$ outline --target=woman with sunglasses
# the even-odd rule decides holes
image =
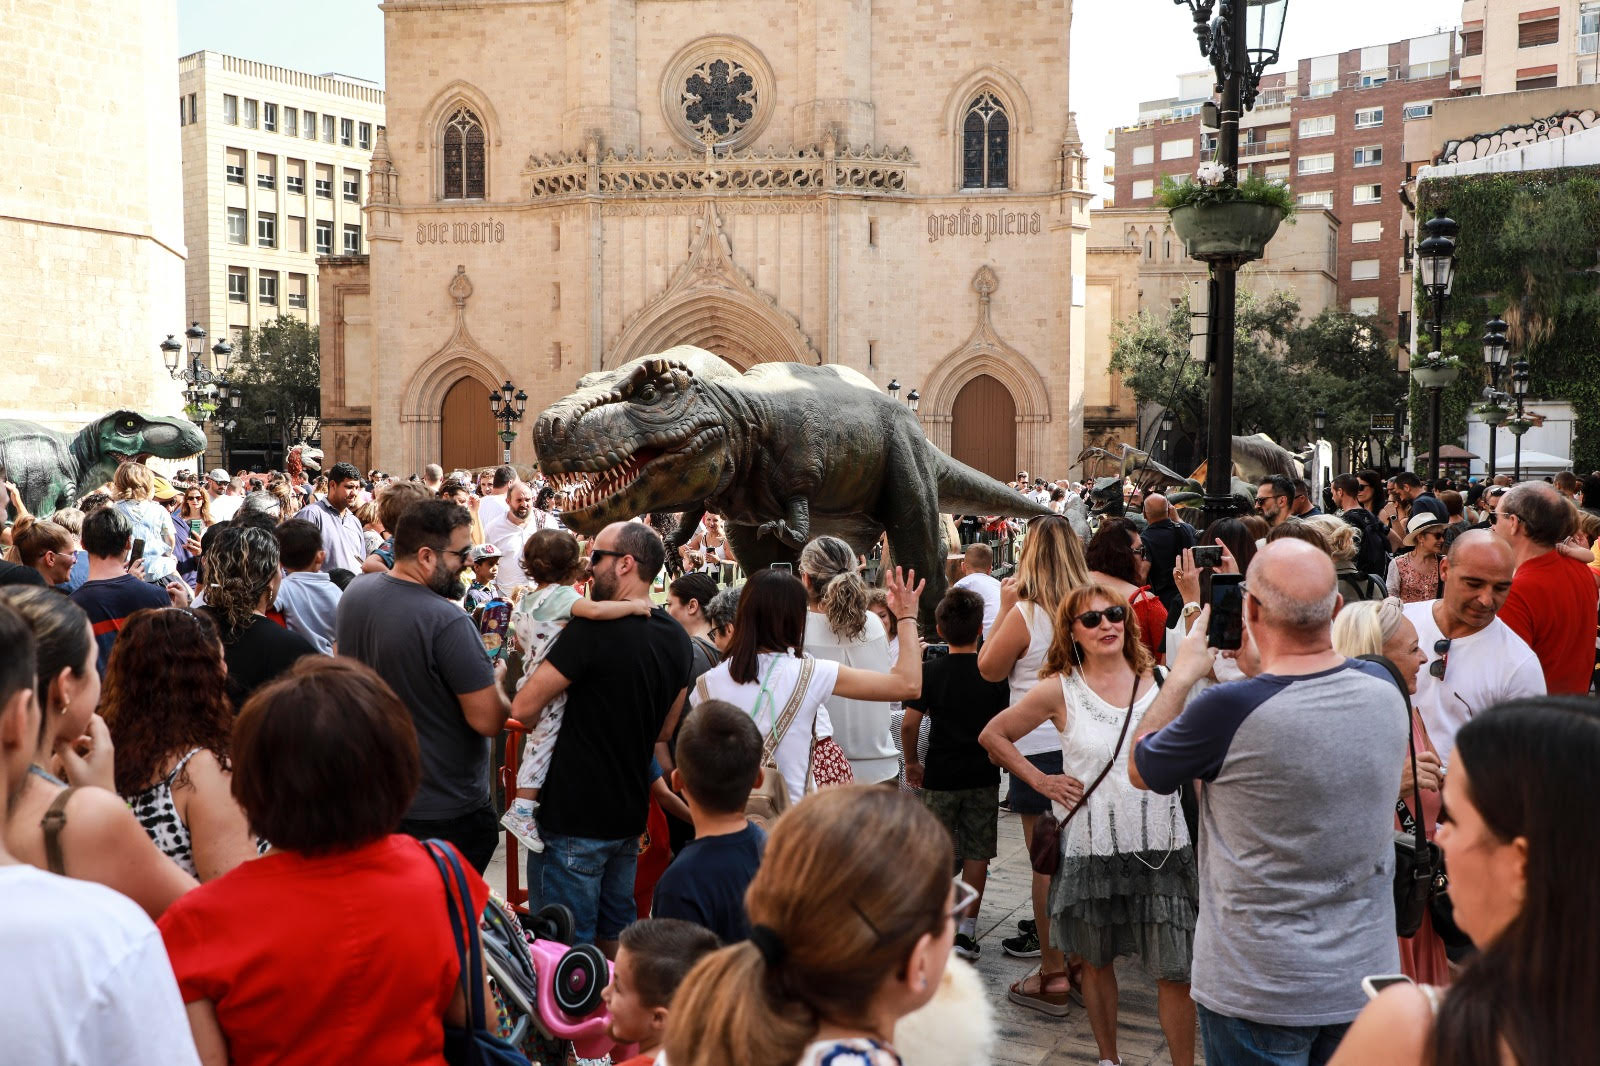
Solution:
[[[1014,577],[1002,581],[1000,606],[995,623],[979,650],[978,669],[986,681],[1009,681],[1011,702],[1016,705],[1040,680],[1040,668],[1053,639],[1056,610],[1074,588],[1090,583],[1081,543],[1066,517],[1051,515],[1029,519]],[[1032,879],[1033,918],[1018,922],[1018,935],[1002,940],[1002,950],[1016,958],[1041,958],[1040,971],[1012,984],[1007,995],[1011,1002],[1053,1017],[1065,1017],[1075,993],[1064,954],[1051,944],[1048,923],[1049,877],[1035,873]],[[1060,738],[1051,723],[1042,721],[1034,731],[1016,741],[1015,748],[1041,775],[1061,774]],[[1025,842],[1030,844],[1038,816],[1049,809],[1050,800],[1013,772],[1007,798],[1010,810],[1019,815]]]
[[[1411,552],[1397,555],[1391,560],[1386,580],[1388,594],[1407,603],[1430,601],[1438,598],[1440,586],[1440,560],[1443,554],[1446,525],[1430,512],[1418,510],[1408,520],[1403,545],[1414,548]]]
[[[1059,609],[1041,683],[986,726],[979,739],[997,762],[1052,800],[1056,817],[1062,821],[1059,871],[1051,883],[1049,906],[1052,941],[1083,960],[1082,990],[1102,1066],[1117,1066],[1117,958],[1135,955],[1158,984],[1158,1012],[1174,1066],[1193,1066],[1197,1015],[1188,988],[1198,901],[1196,860],[1178,794],[1162,796],[1133,787],[1126,766],[1141,720],[1159,691],[1152,658],[1140,638],[1138,622],[1125,598],[1111,588],[1092,584],[1071,592]],[[1047,722],[1058,732],[1063,755],[1062,774],[1044,775],[1019,752],[1015,742]]]
[[[1105,518],[1085,550],[1085,559],[1093,582],[1116,592],[1128,601],[1138,621],[1141,640],[1157,661],[1161,661],[1167,623],[1167,609],[1151,590],[1148,583],[1150,563],[1139,532],[1132,522],[1124,518]]]
[[[901,1066],[894,1042],[912,1037],[907,1027],[945,1028],[918,1011],[952,983],[946,976],[959,912],[974,899],[970,888],[951,876],[954,859],[949,834],[915,797],[890,789],[858,785],[826,790],[807,799],[777,821],[745,898],[752,937],[705,957],[691,970],[673,997],[661,1061],[676,1066],[723,1066],[733,1063],[784,1066]],[[987,1033],[967,1034],[976,1047],[959,1048],[947,1034],[939,1045],[947,1062],[988,1062]],[[773,577],[798,585],[784,574]]]
[[[1415,696],[1421,666],[1428,661],[1420,646],[1417,629],[1405,615],[1403,602],[1395,597],[1377,601],[1346,603],[1334,620],[1331,634],[1335,651],[1348,657],[1379,654],[1394,664],[1407,684],[1408,696]],[[1412,832],[1418,794],[1421,799],[1423,829],[1427,839],[1433,840],[1440,814],[1442,777],[1441,761],[1419,712],[1413,708],[1411,715],[1411,742],[1418,758],[1414,777],[1409,755],[1403,757],[1403,769],[1396,813],[1396,830]],[[1445,943],[1434,929],[1431,914],[1425,911],[1422,925],[1414,936],[1398,938],[1402,972],[1414,980],[1440,986],[1450,982]]]

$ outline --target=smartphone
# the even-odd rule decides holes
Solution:
[[[1363,978],[1361,984],[1362,990],[1369,999],[1374,999],[1386,988],[1392,985],[1405,983],[1410,984],[1414,983],[1411,977],[1401,974],[1392,975],[1371,975]]]
[[[1213,573],[1209,593],[1209,603],[1211,610],[1207,640],[1208,646],[1221,650],[1238,650],[1242,644],[1243,630],[1243,575],[1235,574]]]
[[[1198,568],[1219,568],[1222,564],[1222,545],[1206,545],[1204,546],[1196,546],[1191,549],[1194,565]]]
[[[203,528],[203,521],[199,519],[190,519],[187,523],[192,534],[197,537],[201,535]]]
[[[787,562],[775,562],[770,565],[770,569],[781,571],[792,575],[793,571],[793,567],[791,563]]]
[[[139,561],[143,558],[146,541],[142,538],[133,540],[129,560],[130,563]]]
[[[924,648],[923,655],[924,662],[930,661],[936,658],[949,655],[949,645],[944,643],[938,643],[936,644],[929,644]]]

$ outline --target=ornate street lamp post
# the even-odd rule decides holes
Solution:
[[[525,392],[517,388],[507,379],[499,389],[491,393],[489,400],[494,419],[501,423],[502,428],[498,436],[503,445],[502,463],[509,466],[511,459],[511,446],[518,434],[511,427],[522,420],[528,398]]]
[[[1522,438],[1533,423],[1525,417],[1524,404],[1531,377],[1529,365],[1525,359],[1518,359],[1513,366],[1512,389],[1515,398],[1516,410],[1515,416],[1509,420],[1508,427],[1515,437],[1514,482],[1521,482],[1521,460]]]
[[[1496,457],[1498,426],[1504,422],[1508,413],[1504,405],[1505,395],[1499,391],[1498,383],[1509,354],[1509,344],[1506,334],[1508,325],[1497,316],[1486,323],[1484,335],[1482,339],[1484,360],[1490,376],[1490,383],[1484,394],[1485,403],[1478,411],[1489,430],[1488,478],[1492,479],[1496,472]]]
[[[914,386],[907,396],[907,405],[910,411],[914,414],[918,411],[920,400],[920,394]]]
[[[266,466],[269,472],[274,468],[272,460],[274,439],[276,435],[277,413],[275,409],[269,408],[264,413],[264,422],[268,429],[266,453]]]
[[[1440,466],[1439,445],[1442,393],[1459,375],[1454,364],[1445,364],[1442,352],[1443,305],[1451,292],[1455,271],[1455,251],[1459,225],[1447,216],[1443,209],[1437,209],[1434,218],[1425,221],[1421,227],[1427,236],[1417,245],[1417,260],[1422,288],[1431,301],[1433,313],[1431,328],[1433,349],[1424,362],[1413,368],[1413,375],[1430,394],[1429,461],[1429,479],[1438,480]]]
[[[185,383],[186,413],[203,429],[210,415],[201,405],[214,398],[220,403],[228,399],[234,407],[238,406],[237,394],[231,397],[225,376],[233,349],[228,342],[220,340],[210,348],[214,358],[215,371],[208,369],[204,361],[206,331],[195,321],[185,332],[188,348],[182,367],[179,359],[185,355],[184,345],[169,334],[159,345],[170,378]],[[203,451],[197,458],[197,471],[203,478],[205,457]]]
[[[1212,61],[1220,102],[1206,107],[1215,116],[1218,133],[1215,159],[1222,169],[1221,184],[1236,187],[1241,115],[1255,104],[1263,71],[1277,60],[1289,0],[1173,0],[1190,8],[1201,53]],[[1220,259],[1211,263],[1210,306],[1214,313],[1208,317],[1207,349],[1211,375],[1207,433],[1206,523],[1235,514],[1236,504],[1232,494],[1232,452],[1236,284],[1239,261]]]

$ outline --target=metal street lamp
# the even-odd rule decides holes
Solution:
[[[1433,349],[1429,356],[1430,362],[1441,358],[1444,303],[1452,289],[1455,272],[1456,239],[1460,226],[1439,208],[1432,219],[1425,221],[1421,227],[1426,236],[1417,246],[1417,264],[1422,286],[1432,303],[1433,317],[1431,324]],[[1442,393],[1454,379],[1454,373],[1449,375],[1439,374],[1421,383],[1430,392],[1429,480],[1438,480],[1440,466],[1439,445]]]
[[[1320,440],[1324,432],[1327,422],[1327,412],[1323,409],[1319,408],[1314,413],[1314,428],[1317,436]]]
[[[1222,169],[1221,184],[1230,188],[1238,184],[1240,118],[1256,101],[1262,74],[1278,57],[1289,0],[1173,0],[1191,11],[1200,52],[1212,61],[1219,101],[1205,106],[1218,130],[1215,159]],[[1211,377],[1207,430],[1206,523],[1234,515],[1237,506],[1232,494],[1233,389],[1237,274],[1241,261],[1222,259],[1211,263],[1209,306],[1215,310],[1207,321],[1207,348]]]
[[[1521,477],[1520,461],[1521,457],[1522,437],[1533,424],[1525,417],[1524,406],[1525,398],[1530,385],[1531,376],[1529,364],[1525,359],[1520,359],[1513,365],[1512,390],[1515,398],[1516,410],[1515,416],[1509,421],[1508,427],[1515,437],[1514,482],[1520,482]]]
[[[490,403],[494,418],[501,423],[502,428],[498,435],[503,445],[502,462],[509,465],[511,458],[511,446],[518,434],[511,427],[522,420],[528,398],[525,392],[516,388],[508,378],[498,389],[490,394]]]
[[[901,386],[897,379],[891,379],[886,388],[892,400],[898,401]]]
[[[220,339],[212,348],[216,368],[215,373],[206,367],[204,361],[206,331],[195,321],[184,331],[187,342],[187,359],[182,359],[185,347],[170,334],[158,345],[170,377],[185,384],[184,395],[188,414],[203,430],[210,415],[201,405],[213,399],[219,402],[229,399],[228,384],[225,375],[233,347]],[[198,472],[204,476],[205,455],[203,451],[196,459]]]
[[[275,409],[269,408],[264,413],[264,421],[268,429],[268,435],[266,453],[266,465],[269,471],[272,469],[273,438],[276,433],[277,413]]]
[[[915,414],[918,410],[920,402],[920,394],[914,386],[907,396],[907,404],[911,412]]]

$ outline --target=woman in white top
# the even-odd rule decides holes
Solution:
[[[1039,681],[1041,667],[1053,637],[1055,612],[1073,588],[1090,583],[1082,545],[1066,517],[1053,515],[1029,520],[1014,578],[1002,582],[1000,606],[996,622],[979,651],[978,668],[986,681],[1009,681],[1011,702],[1016,705]],[[1064,1017],[1070,1008],[1071,984],[1065,974],[1068,965],[1061,951],[1051,945],[1048,926],[1049,877],[1034,874],[1032,884],[1033,920],[1019,924],[1019,935],[1002,941],[1003,950],[1017,957],[1041,957],[1041,971],[1010,986],[1009,1000],[1053,1017]],[[1046,720],[1014,746],[1043,775],[1062,774],[1060,738],[1055,727]],[[1037,817],[1048,808],[1049,801],[1013,772],[1008,797],[1009,808],[1020,816],[1025,839],[1030,845]]]
[[[807,594],[801,583],[782,571],[762,570],[745,584],[733,626],[733,636],[724,661],[702,675],[688,693],[691,706],[705,699],[722,699],[752,714],[764,738],[768,736],[797,687],[805,660]],[[773,756],[787,786],[791,803],[798,803],[805,792],[813,739],[835,734],[824,702],[834,696],[857,700],[913,700],[921,691],[921,659],[914,619],[922,582],[909,586],[916,574],[903,579],[898,569],[885,580],[891,604],[899,620],[900,657],[892,672],[877,672],[813,658],[811,676],[795,717],[779,740]]]
[[[1043,672],[1057,683],[1042,683],[990,722],[979,738],[995,760],[1051,798],[1056,817],[1063,821],[1059,872],[1052,882],[1050,906],[1053,939],[1083,960],[1082,987],[1102,1066],[1118,1063],[1116,957],[1135,954],[1158,985],[1158,1012],[1174,1066],[1193,1066],[1196,1017],[1188,986],[1197,908],[1197,869],[1178,795],[1164,796],[1134,788],[1128,776],[1128,756],[1141,719],[1159,691],[1151,656],[1126,598],[1110,587],[1095,585],[1075,590],[1060,607]],[[1064,774],[1044,775],[1019,753],[1014,742],[1047,721],[1060,733]]]
[[[805,625],[805,645],[816,658],[876,673],[888,673],[891,668],[887,636],[878,617],[867,609],[868,589],[858,572],[856,553],[841,539],[823,535],[809,542],[802,550],[796,570],[808,593],[809,609]],[[892,735],[889,700],[900,697],[851,698],[840,692],[827,700],[827,711],[834,728],[834,738],[850,763],[855,782],[868,784],[895,780],[899,771],[899,754]],[[915,608],[908,614],[894,608],[897,617],[915,621]]]

